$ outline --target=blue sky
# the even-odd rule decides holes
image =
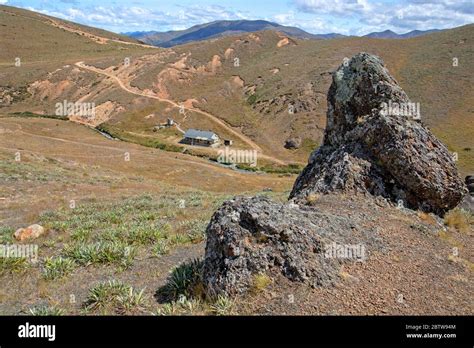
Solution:
[[[76,22],[117,32],[160,30],[161,31],[185,29],[194,25],[216,20],[251,19],[264,19],[286,25],[295,26],[315,34],[334,32],[345,34],[363,35],[371,32],[389,29],[399,33],[404,33],[414,29],[423,30],[435,28],[441,29],[450,28],[474,22],[474,0],[299,0],[135,0],[0,0],[0,4],[5,4],[29,9]]]

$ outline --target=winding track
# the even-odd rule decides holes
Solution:
[[[215,116],[198,108],[186,107],[177,103],[172,100],[159,97],[153,94],[145,93],[141,91],[132,89],[132,87],[128,86],[117,76],[101,69],[84,64],[84,62],[80,61],[75,64],[77,67],[91,71],[95,73],[103,75],[113,79],[119,86],[121,88],[127,92],[135,95],[158,100],[159,101],[167,103],[177,108],[181,108],[203,115],[227,130],[252,148],[258,152],[259,157],[272,161],[281,165],[285,165],[286,162],[271,156],[263,154],[262,148],[249,138],[233,129],[224,122]]]

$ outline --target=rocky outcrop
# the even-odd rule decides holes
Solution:
[[[465,192],[465,188],[459,176],[453,159],[447,148],[421,123],[418,105],[411,102],[408,97],[384,66],[380,58],[364,53],[355,56],[340,67],[333,75],[333,82],[328,93],[327,128],[322,146],[312,153],[308,164],[295,183],[290,197],[296,201],[304,201],[306,196],[312,193],[327,193],[333,191],[364,192],[402,202],[406,207],[442,214],[458,205]]]
[[[445,146],[420,122],[416,108],[411,109],[409,99],[377,57],[362,52],[345,63],[335,72],[328,96],[328,118],[323,145],[311,155],[308,165],[295,182],[288,204],[275,203],[264,197],[236,198],[227,202],[216,212],[207,228],[207,242],[203,270],[203,282],[210,295],[222,293],[235,294],[242,293],[251,287],[255,276],[262,273],[278,273],[291,280],[308,283],[313,286],[331,284],[338,276],[339,264],[344,261],[348,250],[351,256],[357,253],[357,246],[361,246],[358,256],[365,257],[364,251],[383,247],[377,238],[377,228],[370,224],[371,217],[363,214],[361,205],[331,213],[317,209],[318,194],[362,192],[366,196],[361,204],[372,211],[382,204],[390,205],[385,198],[401,202],[406,206],[440,214],[458,205],[466,189],[458,175],[454,162]],[[398,106],[404,113],[385,110],[384,105]],[[345,201],[355,197],[351,194],[337,199]]]

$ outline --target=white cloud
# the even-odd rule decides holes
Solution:
[[[399,32],[405,32],[416,29],[423,30],[436,28],[441,29],[450,28],[474,22],[474,7],[471,0],[406,0],[393,4],[379,2],[375,0],[334,0],[330,1],[318,0],[293,0],[293,4],[299,12],[314,14],[329,15],[341,19],[352,19],[355,24],[351,31],[355,34],[365,34],[369,32],[389,29]]]
[[[0,4],[6,4],[8,1],[9,0],[0,0]]]
[[[316,17],[314,16],[309,19],[303,19],[298,17],[294,11],[291,11],[287,13],[278,14],[274,16],[270,20],[282,25],[289,26],[297,27],[311,33],[324,34],[337,32],[343,34],[349,34],[348,30],[335,25],[330,19]]]
[[[201,6],[194,5],[187,7],[181,6],[176,12],[166,12],[135,6],[116,6],[112,7],[100,6],[81,8],[71,7],[61,11],[57,10],[41,10],[30,8],[31,10],[57,17],[80,23],[103,28],[114,31],[153,30],[174,30],[188,28],[194,25],[219,20],[245,19],[249,17],[244,13],[235,11],[217,5]]]
[[[294,3],[299,10],[303,12],[322,14],[341,15],[361,14],[371,11],[373,7],[368,0],[329,0],[331,1],[323,0],[293,0]]]

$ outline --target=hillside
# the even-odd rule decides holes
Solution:
[[[46,72],[52,72],[64,65],[74,63],[80,58],[89,59],[114,56],[119,57],[136,54],[140,55],[155,49],[145,47],[135,40],[128,37],[54,18],[30,11],[8,6],[0,5],[0,25],[2,32],[0,39],[0,64],[2,71],[2,78],[0,83],[3,87],[7,86],[16,87],[31,83]],[[20,59],[20,67],[15,66],[16,58]]]
[[[466,122],[467,118],[472,117],[470,92],[473,80],[473,68],[466,63],[453,67],[453,58],[457,57],[459,62],[467,61],[474,47],[471,38],[474,25],[464,27],[404,40],[403,46],[396,40],[361,38],[309,41],[286,38],[282,35],[269,31],[224,38],[210,42],[196,43],[175,47],[170,57],[177,63],[168,65],[140,63],[143,67],[132,80],[133,84],[142,89],[152,86],[155,92],[184,100],[192,100],[194,105],[223,119],[233,126],[240,128],[266,150],[276,156],[288,161],[296,160],[303,162],[308,152],[320,142],[325,123],[326,103],[325,94],[329,86],[330,73],[347,57],[363,50],[381,56],[412,99],[421,105],[422,119],[459,155],[461,170],[466,174],[472,171],[474,165],[472,152],[463,149],[472,148],[472,123]],[[300,137],[301,147],[296,150],[284,149],[285,140]],[[203,72],[213,62],[219,66],[213,71]],[[235,67],[235,58],[240,63]],[[466,127],[454,126],[462,124]]]
[[[7,6],[0,6],[0,47],[0,85],[0,245],[37,245],[37,263],[25,257],[0,257],[0,315],[202,315],[255,314],[464,315],[472,313],[473,214],[455,207],[466,187],[460,177],[474,172],[473,78],[474,24],[403,40],[348,37],[331,40],[307,40],[274,29],[225,35],[166,48],[155,47],[118,35]],[[257,166],[216,160],[224,145],[201,147],[182,143],[183,133],[192,128],[214,131],[221,139],[233,141],[227,149],[257,154]],[[421,121],[382,115],[380,101],[391,100],[420,102]],[[336,260],[321,253],[332,242],[363,250],[360,260]],[[57,103],[94,104],[93,114],[58,112]],[[226,288],[238,296],[205,296]]]
[[[153,127],[169,118],[175,119],[183,129],[194,128],[213,130],[223,138],[232,138],[239,147],[261,148],[261,164],[304,164],[308,153],[320,143],[325,124],[326,104],[325,95],[329,86],[330,74],[344,59],[362,50],[379,55],[413,100],[421,105],[422,118],[459,158],[459,166],[463,174],[472,173],[474,166],[472,136],[472,123],[466,121],[472,116],[472,66],[466,63],[472,53],[473,25],[452,29],[404,40],[402,46],[398,40],[349,37],[332,40],[300,40],[272,30],[230,36],[163,49],[109,40],[103,45],[95,39],[64,30],[38,19],[31,28],[30,14],[17,18],[4,10],[1,14],[2,23],[17,36],[14,40],[3,35],[0,41],[10,49],[1,52],[3,93],[16,102],[2,105],[5,113],[28,111],[41,114],[54,114],[54,104],[65,99],[93,102],[101,108],[95,120],[75,120],[101,127],[122,139],[145,144],[156,142],[168,147],[177,145],[181,136],[179,132],[154,132]],[[204,149],[187,149],[195,154],[213,157],[214,153]],[[24,56],[21,69],[12,66],[12,57]],[[79,61],[94,69],[76,66]],[[185,113],[180,113],[179,104],[185,106]],[[459,65],[453,66],[453,58],[458,58]],[[130,59],[130,66],[123,64],[126,58]],[[54,50],[57,45],[68,49]]]

